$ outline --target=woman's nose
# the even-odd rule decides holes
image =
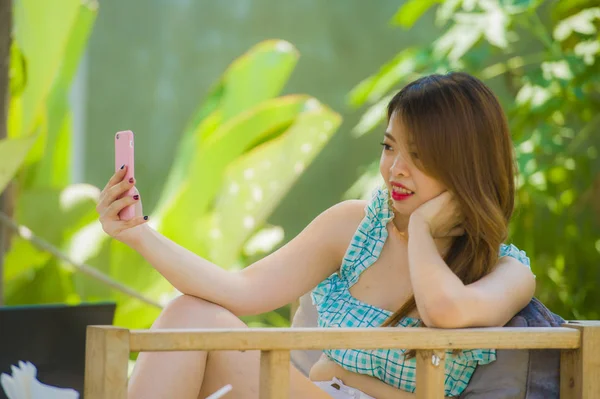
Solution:
[[[409,172],[408,164],[404,160],[402,156],[398,155],[394,160],[394,161],[391,166],[390,171],[393,176],[401,175],[404,176],[408,176]]]

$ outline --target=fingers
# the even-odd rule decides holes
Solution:
[[[107,218],[110,220],[119,219],[118,213],[126,207],[135,204],[140,199],[139,194],[132,196],[127,196],[112,202],[105,210],[102,217]]]
[[[105,190],[101,195],[98,203],[97,208],[98,213],[104,213],[104,210],[110,206],[119,197],[130,189],[134,187],[135,181],[136,179],[132,178],[128,180],[123,180]]]
[[[444,191],[436,197],[433,198],[436,199],[442,203],[446,203],[452,200],[454,196],[453,195],[450,191]]]
[[[140,199],[136,201],[140,203],[135,206],[135,217],[141,217],[145,216],[143,214],[142,199],[140,198]],[[139,192],[135,186],[133,189],[133,196],[138,195],[138,197],[140,196],[139,193]]]
[[[135,227],[143,224],[147,222],[149,217],[144,216],[142,217],[135,217],[127,221],[119,220],[109,222],[102,225],[104,231],[110,236],[114,238],[119,239],[123,232]]]
[[[121,181],[125,175],[127,170],[127,166],[123,165],[119,170],[117,170],[109,180],[105,186],[102,191],[104,192],[105,191],[109,188]]]

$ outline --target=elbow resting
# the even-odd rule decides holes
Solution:
[[[465,313],[457,299],[449,295],[439,295],[439,297],[429,302],[420,313],[421,318],[427,327],[436,328],[443,328],[448,329],[463,328],[468,326]]]

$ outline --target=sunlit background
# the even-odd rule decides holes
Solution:
[[[511,0],[376,0],[310,0],[285,2],[274,0],[200,0],[13,1],[13,40],[10,52],[10,95],[8,139],[0,142],[0,190],[14,178],[4,194],[3,304],[8,305],[116,301],[115,325],[146,329],[176,291],[136,253],[102,233],[94,207],[99,192],[114,170],[114,132],[131,129],[136,134],[136,175],[145,210],[154,226],[165,235],[226,269],[242,268],[289,241],[320,212],[343,199],[368,197],[371,189],[381,183],[377,168],[386,104],[392,94],[408,82],[424,74],[462,69],[484,80],[497,93],[509,117],[519,168],[517,204],[509,241],[527,252],[537,279],[537,298],[566,319],[600,319],[600,162],[598,155],[600,140],[600,5],[597,0],[543,1]],[[288,308],[246,319],[253,326],[288,326]],[[19,237],[11,227],[13,222],[21,226]]]

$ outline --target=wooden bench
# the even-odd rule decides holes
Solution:
[[[425,328],[412,329],[398,328],[307,329],[295,328],[208,329],[186,330],[131,330],[110,326],[89,326],[87,331],[85,381],[85,399],[123,399],[127,397],[128,361],[131,352],[152,351],[178,351],[261,350],[260,373],[260,399],[281,399],[288,398],[290,350],[349,348],[371,349],[384,348],[397,349],[401,348],[417,350],[417,398],[444,398],[444,358],[446,349],[494,348],[499,349],[561,349],[560,398],[569,399],[576,398],[595,399],[600,398],[600,321],[572,321],[559,328],[484,328],[448,330]]]

